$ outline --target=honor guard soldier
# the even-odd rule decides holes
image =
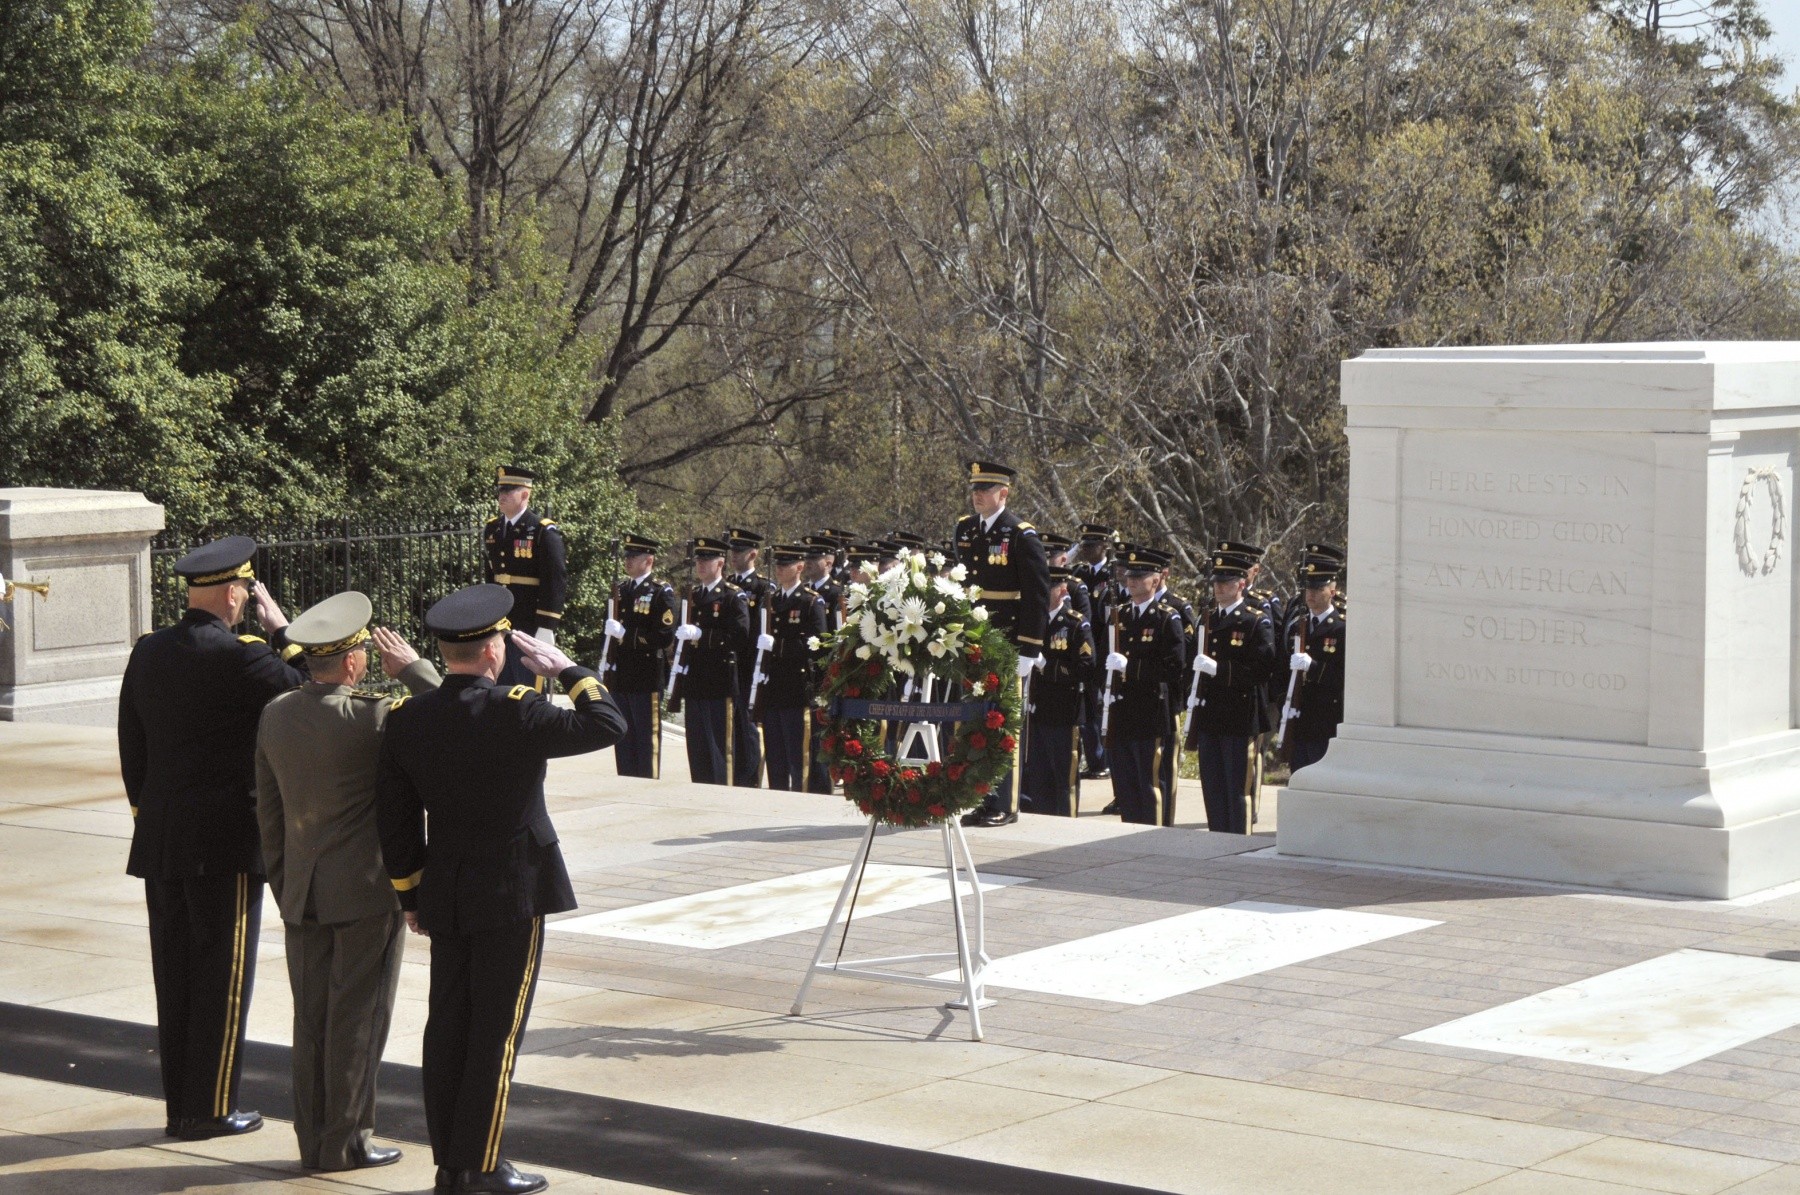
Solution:
[[[437,1169],[436,1189],[454,1195],[523,1195],[548,1186],[543,1177],[517,1172],[502,1154],[502,1139],[513,1068],[523,1037],[541,961],[544,917],[577,906],[545,802],[544,783],[548,759],[583,754],[612,745],[625,733],[625,717],[595,676],[553,647],[509,627],[513,596],[503,586],[481,585],[458,590],[437,602],[425,615],[450,674],[436,691],[396,702],[389,713],[379,754],[378,823],[386,870],[404,908],[414,912],[431,945],[429,1007],[423,1042],[422,1077],[428,1132]],[[573,704],[566,710],[527,685],[499,684],[509,638],[533,674],[560,679]]]
[[[1248,806],[1261,772],[1260,736],[1272,727],[1265,695],[1270,679],[1278,674],[1274,627],[1263,609],[1247,600],[1248,574],[1256,559],[1246,551],[1218,550],[1212,556],[1213,609],[1205,620],[1205,650],[1195,663],[1201,675],[1198,700],[1190,719],[1190,741],[1196,750],[1209,830],[1240,834],[1249,833]]]
[[[1180,617],[1161,584],[1162,571],[1171,563],[1167,553],[1133,545],[1125,548],[1121,555],[1127,599],[1111,611],[1113,632],[1103,628],[1098,633],[1107,649],[1104,661],[1112,700],[1107,714],[1113,795],[1124,823],[1165,826],[1173,824],[1173,810],[1161,782],[1161,758],[1175,750],[1175,717],[1181,701],[1180,687],[1187,667],[1187,637]]]
[[[775,579],[767,600],[770,616],[768,638],[758,638],[763,678],[757,691],[757,713],[761,720],[770,788],[790,791],[807,790],[812,702],[820,653],[809,644],[828,631],[827,602],[801,579],[808,546],[788,543],[772,549]]]
[[[1345,621],[1343,611],[1336,602],[1338,583],[1345,564],[1342,549],[1326,544],[1307,544],[1298,575],[1304,604],[1288,622],[1285,639],[1291,653],[1289,667],[1297,675],[1291,706],[1283,711],[1286,750],[1291,769],[1296,771],[1322,759],[1343,718]]]
[[[144,880],[156,1001],[159,1056],[169,1135],[191,1140],[254,1131],[263,1123],[258,1112],[237,1110],[242,1039],[254,978],[264,875],[254,789],[256,730],[264,704],[307,679],[283,659],[300,653],[285,641],[286,618],[251,570],[255,541],[238,535],[200,547],[175,561],[175,572],[187,582],[187,611],[178,623],[143,636],[133,649],[123,678],[118,711],[118,740],[123,783],[134,820],[127,873]],[[276,646],[233,630],[253,599],[262,625],[273,629]]]
[[[496,469],[496,499],[500,514],[484,526],[484,581],[506,586],[515,599],[509,620],[514,628],[547,644],[555,643],[555,630],[563,617],[566,592],[566,555],[563,534],[554,521],[544,519],[529,506],[535,474],[521,467],[503,465]],[[546,679],[532,674],[509,639],[506,669],[500,679],[508,684],[527,684],[543,690]]]
[[[802,581],[820,595],[825,604],[827,632],[836,632],[843,623],[847,587],[836,579],[833,565],[840,545],[829,533],[822,532],[801,540],[806,549]],[[832,782],[828,768],[815,765],[824,734],[824,719],[808,713],[811,725],[808,750],[807,792],[831,794]]]
[[[842,586],[847,586],[851,578],[851,571],[848,561],[848,551],[859,542],[859,538],[855,532],[842,529],[825,528],[816,533],[816,537],[826,539],[834,543],[836,551],[831,573],[832,579]]]
[[[331,1172],[397,1163],[402,1151],[373,1144],[377,1073],[389,1030],[401,967],[404,918],[383,864],[376,816],[378,747],[393,699],[357,689],[369,668],[368,644],[377,644],[384,672],[417,695],[439,686],[439,673],[386,627],[370,631],[371,602],[361,593],[347,591],[302,612],[287,628],[288,641],[302,649],[310,680],[269,702],[262,713],[256,753],[258,816],[268,880],[284,921],[287,967],[294,1008],[292,1063],[295,1132],[302,1166]]]
[[[1008,637],[1019,652],[1018,676],[1021,681],[1036,668],[1042,652],[1049,611],[1049,581],[1043,546],[1035,528],[1005,509],[1016,472],[1003,464],[974,460],[969,467],[970,500],[975,512],[961,517],[953,530],[956,558],[968,571],[967,581],[982,588],[980,601],[989,609],[991,623]],[[1013,766],[990,791],[983,806],[963,816],[964,825],[1000,826],[1016,822],[1020,779],[1016,749]]]
[[[1072,579],[1081,581],[1089,596],[1090,608],[1089,620],[1098,639],[1109,622],[1112,609],[1125,598],[1113,576],[1109,551],[1118,543],[1114,528],[1093,522],[1081,524],[1076,552],[1077,558],[1071,566]],[[1104,778],[1108,775],[1105,747],[1100,734],[1102,683],[1105,675],[1100,656],[1104,654],[1097,646],[1095,671],[1087,687],[1082,732],[1084,763],[1082,777],[1088,779]]]
[[[878,573],[884,573],[893,568],[899,563],[899,554],[903,547],[899,542],[889,538],[874,541],[873,546],[876,551],[876,561]]]
[[[1067,601],[1081,617],[1092,623],[1093,617],[1092,595],[1084,580],[1075,574],[1070,561],[1074,542],[1067,537],[1049,533],[1040,533],[1040,539],[1045,549],[1047,567],[1052,568],[1063,568],[1067,574],[1066,587]],[[1054,609],[1056,602],[1053,596],[1051,603]]]
[[[1081,723],[1085,707],[1085,693],[1093,678],[1095,651],[1092,626],[1069,598],[1070,569],[1053,565],[1048,569],[1051,587],[1050,600],[1055,610],[1048,623],[1042,666],[1029,683],[1030,706],[1023,786],[1025,806],[1029,812],[1075,817],[1079,811],[1079,768]]]
[[[723,576],[727,541],[700,536],[693,541],[695,584],[688,596],[688,621],[676,629],[682,672],[676,681],[686,712],[686,749],[693,782],[732,785],[735,764],[734,733],[740,673],[749,676],[753,636],[748,594]],[[747,696],[748,680],[742,686]]]
[[[740,660],[737,694],[733,710],[733,785],[758,788],[762,783],[763,751],[761,727],[749,710],[749,691],[752,681],[750,658]],[[728,580],[746,594],[752,637],[758,633],[771,582],[757,571],[757,557],[765,538],[759,532],[733,527],[725,535],[730,549]]]
[[[626,776],[660,779],[663,692],[666,682],[666,653],[674,641],[678,608],[672,587],[654,578],[658,541],[636,534],[621,537],[624,576],[611,594],[614,614],[605,625],[605,634],[611,641],[601,678],[625,714],[628,729],[615,751],[618,774]]]

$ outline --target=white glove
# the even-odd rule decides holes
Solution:
[[[753,672],[752,681],[753,686],[759,686],[768,682],[768,677],[760,671]]]
[[[1283,724],[1292,719],[1296,712],[1290,704],[1283,704],[1281,715],[1281,720]]]
[[[1306,672],[1313,666],[1313,658],[1305,652],[1294,652],[1290,658],[1290,670],[1296,672]]]
[[[534,632],[534,638],[538,641],[550,646],[555,646],[555,631],[549,628],[540,628]]]
[[[1190,714],[1201,705],[1201,700],[1197,695],[1190,695],[1186,703],[1186,709]]]
[[[605,623],[604,632],[607,637],[616,640],[622,640],[626,634],[625,626],[619,620],[608,618]]]
[[[1042,665],[1042,656],[1037,657],[1019,657],[1017,664],[1017,677],[1022,680],[1029,678],[1032,672]]]
[[[701,629],[697,624],[685,623],[678,626],[675,636],[678,641],[691,642],[699,639],[703,636]]]
[[[1204,655],[1199,655],[1196,660],[1196,667],[1202,675],[1209,677],[1217,676],[1218,664],[1214,658]]]
[[[766,652],[774,649],[775,643],[773,636],[765,633],[759,635],[756,641],[756,650]]]
[[[1110,652],[1106,658],[1105,667],[1108,672],[1123,672],[1127,670],[1128,660],[1124,654],[1116,652]]]

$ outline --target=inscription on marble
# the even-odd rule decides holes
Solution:
[[[1649,575],[1653,466],[1646,443],[1623,435],[1538,433],[1497,437],[1490,433],[1422,431],[1407,434],[1402,452],[1400,486],[1399,715],[1406,725],[1643,743],[1648,733]]]

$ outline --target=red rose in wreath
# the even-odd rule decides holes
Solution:
[[[988,712],[985,722],[986,728],[990,730],[999,730],[1005,725],[1005,713],[997,708]]]
[[[999,687],[999,678],[997,674],[989,672],[985,678],[985,690],[991,693]]]
[[[940,804],[934,804],[928,807],[927,811],[929,815],[935,818],[943,818],[947,816],[947,812],[944,806]]]
[[[875,776],[882,778],[888,777],[892,771],[892,765],[886,760],[877,759],[871,764],[871,768]]]
[[[968,737],[968,743],[971,749],[976,750],[985,750],[987,746],[987,739],[985,734],[980,731],[974,731]]]
[[[976,782],[973,787],[975,792],[980,795],[986,797],[991,791],[992,786],[986,782]]]
[[[999,745],[1001,751],[1009,753],[1013,751],[1016,745],[1016,740],[1011,735],[1006,735],[1001,738]]]
[[[858,739],[853,738],[847,740],[844,745],[844,749],[846,753],[854,757],[859,757],[863,754],[864,748],[862,742]]]

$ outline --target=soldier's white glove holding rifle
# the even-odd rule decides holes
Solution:
[[[626,628],[622,623],[615,619],[610,618],[605,621],[604,632],[607,637],[616,640],[622,640],[626,634]]]
[[[676,639],[683,642],[694,642],[702,637],[701,627],[693,623],[683,623],[677,627],[675,634]]]
[[[1029,679],[1033,671],[1042,666],[1043,660],[1042,656],[1030,657],[1020,656],[1017,663],[1017,677],[1022,680]]]
[[[1201,655],[1196,658],[1196,668],[1200,674],[1209,677],[1215,677],[1218,672],[1218,665],[1216,660],[1209,656]]]
[[[1290,658],[1290,670],[1294,672],[1307,672],[1312,666],[1314,661],[1308,653],[1301,651],[1295,651]]]

